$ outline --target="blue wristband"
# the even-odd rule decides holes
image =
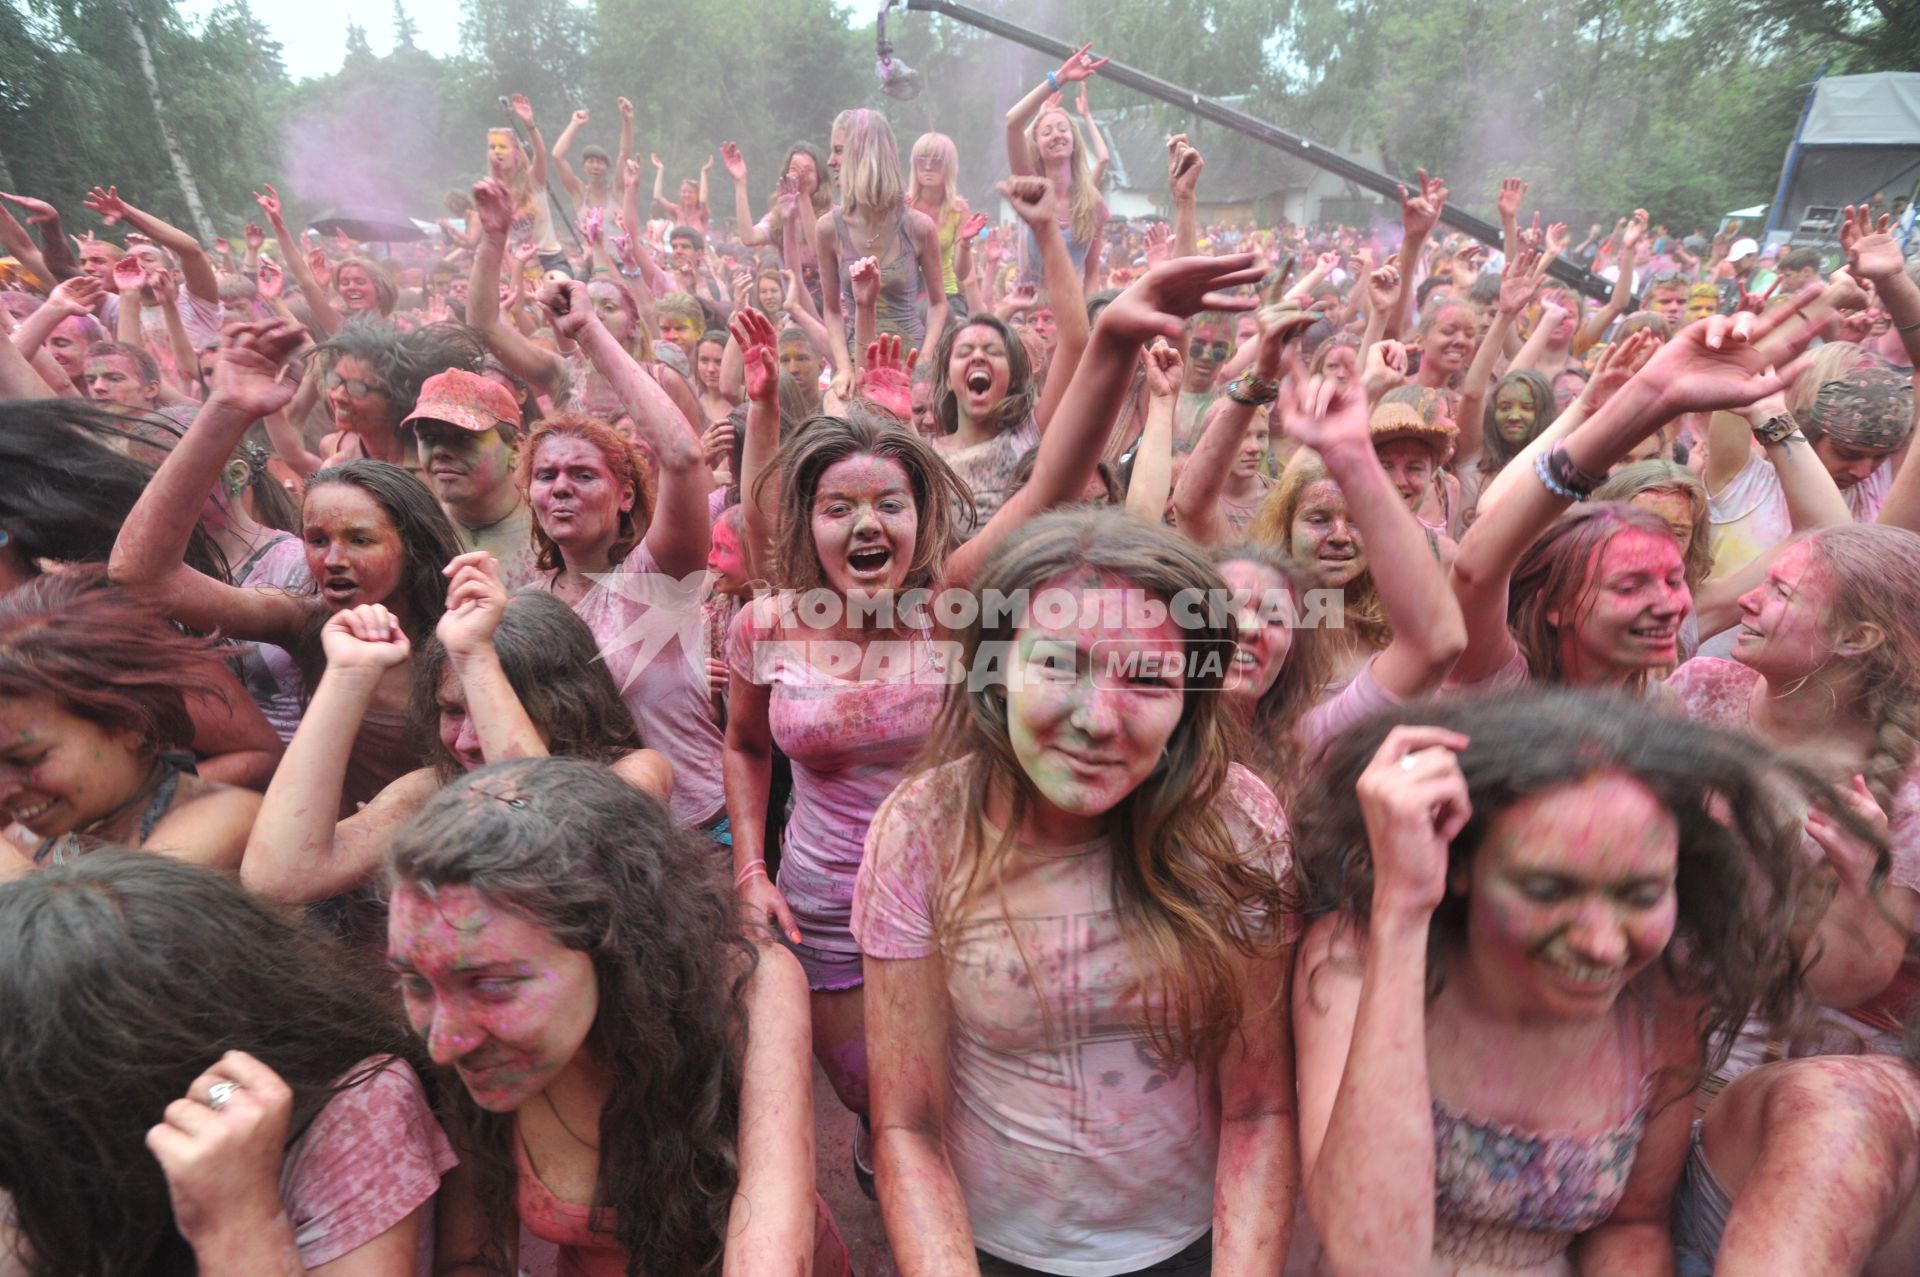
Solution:
[[[1057,71],[1050,70],[1046,76],[1047,81],[1051,90],[1056,93],[1061,92],[1061,87],[1057,79]]]

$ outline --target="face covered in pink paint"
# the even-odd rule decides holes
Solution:
[[[561,944],[550,932],[468,886],[444,886],[430,894],[413,884],[400,883],[393,892],[389,913],[389,960],[396,972],[407,1016],[437,1065],[454,1067],[477,1105],[490,1112],[512,1112],[539,1095],[562,1073],[584,1061],[582,1049],[599,1009],[597,981],[589,955]]]
[[[143,747],[136,732],[111,728],[74,713],[66,703],[47,693],[19,696],[0,696],[0,825],[16,822],[43,839],[81,830],[109,816],[139,794],[152,773],[153,751]]]
[[[830,588],[842,594],[871,594],[903,588],[917,546],[918,518],[913,489],[905,466],[896,459],[859,453],[836,462],[822,472],[812,500],[810,527],[823,576]]]
[[[1185,702],[1184,637],[1171,616],[1152,628],[1121,623],[1103,603],[1114,592],[1137,588],[1121,578],[1070,573],[1036,589],[1029,623],[1016,630],[1008,667],[1007,719],[1011,748],[1038,797],[1029,825],[1046,841],[1079,842],[1098,836],[1103,818],[1156,770],[1182,717]]]
[[[1464,952],[1449,960],[1449,976],[1472,981],[1478,997],[1496,999],[1517,1016],[1587,1022],[1606,1015],[1627,985],[1661,955],[1673,935],[1677,916],[1678,830],[1671,815],[1644,783],[1611,771],[1524,797],[1494,816],[1472,864],[1454,869],[1449,889],[1468,898]]]
[[[1289,582],[1280,572],[1265,564],[1243,560],[1233,560],[1219,564],[1219,571],[1235,601],[1237,613],[1236,650],[1228,670],[1225,692],[1253,704],[1275,684],[1292,648],[1292,594]]]
[[[1678,629],[1692,608],[1679,546],[1671,536],[1627,527],[1612,537],[1596,553],[1588,587],[1569,628],[1560,613],[1550,613],[1548,619],[1560,627],[1563,640],[1570,648],[1569,668],[1603,682],[1607,672],[1638,672],[1671,666],[1678,661]]]

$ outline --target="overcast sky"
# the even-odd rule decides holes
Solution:
[[[252,11],[281,46],[282,61],[295,80],[327,75],[338,70],[344,58],[346,31],[349,22],[364,26],[370,46],[377,55],[389,52],[393,45],[393,0],[333,0],[323,5],[306,0],[253,0]],[[405,7],[417,29],[416,45],[437,56],[448,56],[458,51],[460,12],[459,0],[405,0]],[[201,19],[215,7],[219,0],[181,0],[181,11],[191,19]]]

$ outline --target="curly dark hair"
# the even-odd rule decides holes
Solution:
[[[1490,696],[1455,696],[1407,704],[1362,723],[1329,743],[1294,808],[1296,862],[1308,917],[1338,913],[1366,922],[1373,889],[1370,845],[1355,786],[1392,728],[1406,723],[1442,727],[1470,738],[1458,756],[1473,813],[1449,848],[1449,875],[1471,864],[1495,820],[1518,800],[1606,772],[1622,772],[1648,787],[1678,827],[1677,923],[1661,963],[1677,991],[1702,1000],[1697,1027],[1717,1064],[1750,1014],[1781,1024],[1795,1011],[1802,968],[1789,935],[1807,883],[1799,822],[1781,800],[1782,785],[1822,800],[1842,820],[1846,813],[1814,775],[1774,756],[1751,738],[1709,728],[1627,697],[1556,690],[1533,690]],[[1429,995],[1436,995],[1444,981],[1443,950],[1464,932],[1468,900],[1451,893],[1433,914],[1428,944]]]
[[[640,734],[588,627],[566,603],[541,590],[511,594],[492,641],[503,671],[530,720],[547,738],[551,754],[610,764],[643,745]],[[451,663],[438,636],[427,639],[412,660],[411,715],[417,724],[432,724],[439,716],[438,691]],[[435,732],[425,758],[443,785],[461,774],[461,768]]]
[[[674,824],[665,806],[597,765],[573,759],[539,758],[493,764],[450,782],[396,836],[389,852],[389,886],[426,892],[463,885],[548,931],[562,944],[589,955],[598,987],[598,1011],[583,1048],[615,1074],[600,1124],[602,1142],[594,1205],[616,1208],[615,1236],[627,1254],[628,1273],[717,1273],[738,1178],[737,1134],[747,1024],[743,998],[758,956],[741,923],[723,864],[700,837]],[[481,1204],[494,1229],[480,1257],[457,1257],[511,1275],[505,1252],[516,1225],[513,1117],[481,1110],[450,1072],[442,1089],[443,1113],[475,1172]]]
[[[395,421],[412,413],[425,380],[451,368],[480,373],[487,353],[486,339],[479,331],[462,324],[443,322],[405,331],[386,320],[357,317],[348,321],[326,342],[315,348],[332,363],[351,357],[365,364],[395,409]]]
[[[246,1050],[280,1075],[295,1093],[289,1143],[300,1136],[327,1101],[401,1058],[418,1066],[423,1060],[394,1004],[390,979],[301,920],[246,894],[231,876],[160,856],[111,847],[0,886],[0,1015],[8,1027],[0,1042],[0,1190],[11,1195],[24,1244],[22,1259],[35,1277],[81,1274],[193,1274],[195,1257],[175,1227],[166,1178],[144,1142],[146,1133],[193,1080],[230,1050]]]
[[[155,472],[153,467],[127,454],[144,439],[127,428],[125,417],[73,398],[0,402],[0,532],[31,571],[40,559],[71,563],[107,561],[122,524]],[[197,522],[190,536],[184,561],[196,570],[221,581],[228,580],[228,564],[209,535]]]

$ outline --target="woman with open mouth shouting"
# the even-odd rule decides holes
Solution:
[[[860,950],[850,928],[854,885],[871,816],[925,743],[947,683],[967,674],[948,667],[932,604],[888,608],[910,590],[970,589],[987,558],[1015,529],[1046,509],[1078,500],[1095,471],[1142,344],[1156,334],[1178,335],[1185,317],[1205,307],[1247,309],[1255,302],[1218,293],[1260,277],[1252,255],[1164,262],[1109,305],[1040,448],[1030,481],[1011,495],[974,539],[959,545],[952,510],[967,503],[961,482],[930,445],[897,421],[861,411],[846,418],[815,418],[773,455],[777,413],[750,413],[742,482],[745,500],[778,510],[772,563],[753,573],[801,596],[797,609],[777,595],[757,600],[737,616],[729,641],[730,689],[726,775],[738,883],[751,919],[772,924],[795,945],[813,989],[815,1053],[845,1106],[864,1115],[868,1109]],[[776,741],[794,764],[794,810],[785,828],[779,885],[768,880],[762,851],[771,749]],[[772,349],[757,342],[745,351],[750,380],[770,395]],[[847,603],[880,608],[877,625]]]
[[[1036,445],[1052,420],[1086,348],[1089,330],[1081,283],[1055,216],[1060,196],[1044,177],[1013,178],[999,187],[1035,237],[1045,269],[1047,291],[1057,319],[1056,344],[1044,390],[1036,387],[1025,345],[1009,324],[984,311],[947,330],[934,349],[931,405],[940,433],[935,437],[947,463],[971,492],[974,509],[959,530],[964,537],[987,524],[1015,486],[1011,479],[1023,455]]]
[[[319,635],[330,615],[365,604],[383,604],[415,643],[430,635],[446,604],[444,566],[461,551],[440,502],[417,477],[384,462],[357,460],[323,468],[307,481],[299,525],[312,582],[311,592],[229,586],[189,567],[183,557],[198,514],[251,423],[286,407],[296,383],[282,374],[281,362],[305,340],[302,329],[277,322],[231,327],[218,359],[213,392],[131,511],[114,546],[108,569],[115,582],[146,591],[170,617],[193,630],[271,644],[291,652],[308,686],[317,685],[325,660]],[[408,668],[403,661],[384,675],[355,740],[340,798],[343,816],[423,762],[410,733]]]
[[[1305,1206],[1324,1253],[1308,1271],[1418,1274],[1671,1272],[1670,1206],[1687,1156],[1694,1093],[1711,1055],[1752,1012],[1785,1012],[1798,991],[1789,933],[1804,883],[1797,829],[1772,800],[1776,777],[1789,776],[1810,795],[1823,788],[1803,770],[1775,766],[1748,742],[1624,699],[1522,691],[1502,697],[1441,698],[1379,717],[1334,743],[1297,808],[1296,849],[1311,896],[1292,986]]]

